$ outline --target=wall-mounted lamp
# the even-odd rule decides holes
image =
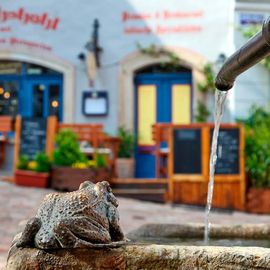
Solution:
[[[99,46],[99,33],[98,33],[100,25],[98,19],[95,19],[93,25],[93,31],[91,39],[86,43],[85,47],[89,53],[93,53],[94,55],[97,67],[100,67],[100,54],[103,50],[102,47]],[[83,61],[86,59],[86,56],[82,51],[78,56],[79,59]]]
[[[82,52],[77,56],[80,60],[85,62],[87,71],[87,74],[90,81],[90,85],[92,85],[95,80],[97,67],[100,67],[100,53],[102,52],[102,48],[99,45],[98,35],[98,31],[100,26],[99,21],[95,18],[93,25],[93,31],[91,39],[86,43],[85,47],[89,53],[85,54]]]

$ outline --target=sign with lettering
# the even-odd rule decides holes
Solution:
[[[217,152],[217,161],[216,165],[215,174],[219,175],[224,174],[228,175],[229,174],[239,174],[240,172],[240,159],[239,157],[240,153],[239,148],[240,150],[240,131],[238,127],[232,128],[222,128],[221,126],[219,133]],[[210,143],[212,142],[212,138],[213,130],[212,128],[211,131]],[[211,148],[211,143],[210,146]]]
[[[139,40],[142,46],[147,48],[150,44],[154,44],[158,47],[167,47],[186,48],[202,55],[209,60],[215,60],[221,52],[227,55],[234,49],[232,41],[233,29],[234,0],[221,0],[217,1],[209,0],[200,1],[196,0],[165,0],[161,1],[153,0],[144,1],[140,0],[119,1],[107,0],[105,5],[101,0],[92,0],[90,5],[87,1],[57,1],[53,0],[39,1],[30,0],[26,1],[13,0],[11,1],[1,1],[0,8],[0,48],[22,48],[33,49],[50,53],[52,50],[54,55],[70,61],[76,66],[81,65],[77,58],[78,53],[85,51],[83,46],[91,39],[93,21],[95,18],[99,20],[101,37],[100,44],[104,50],[103,63],[111,63],[118,62],[129,54],[137,50],[136,44]],[[104,16],[104,7],[110,7],[109,16]],[[72,33],[72,44],[70,44],[70,33]],[[80,67],[80,73],[85,72]],[[119,37],[113,40],[115,36]]]
[[[201,155],[202,151],[201,134],[201,129],[199,128],[187,129],[183,128],[179,129],[177,128],[173,130],[173,174],[202,174],[202,159]]]
[[[20,155],[27,155],[31,161],[32,160],[34,159],[36,154],[40,152],[45,152],[46,150],[46,145],[47,123],[47,119],[45,118],[22,118],[21,122],[20,141],[20,152],[19,150]]]
[[[47,12],[35,13],[37,12],[30,12],[25,9],[25,8],[20,7],[17,9],[8,9],[0,8],[0,22],[8,22],[14,20],[19,22],[25,25],[30,24],[36,25],[40,25],[42,27],[46,30],[56,30],[58,26],[59,21],[59,17],[51,18],[50,18]]]

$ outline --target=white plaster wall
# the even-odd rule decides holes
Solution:
[[[139,0],[79,0],[75,1],[69,0],[62,1],[48,0],[37,1],[33,0],[1,0],[0,5],[0,51],[22,49],[39,54],[44,58],[49,58],[53,55],[64,59],[74,66],[75,72],[73,95],[65,97],[65,101],[71,99],[73,106],[65,106],[64,115],[69,113],[69,108],[74,114],[70,119],[79,122],[99,122],[104,124],[106,131],[114,133],[120,121],[119,115],[121,114],[119,90],[120,86],[119,78],[121,70],[120,62],[128,55],[137,50],[136,43],[140,42],[142,46],[148,46],[153,43],[160,47],[168,47],[183,48],[195,52],[209,61],[214,62],[220,53],[230,54],[233,49],[233,26],[232,19],[234,4],[234,0],[221,0],[217,1],[209,0],[165,0],[160,1],[152,0],[143,1]],[[90,39],[92,32],[92,24],[96,17],[100,22],[100,45],[104,48],[101,57],[101,68],[98,72],[94,90],[107,90],[109,95],[109,115],[102,117],[85,117],[81,110],[82,91],[90,89],[83,64],[77,57],[80,52],[86,52],[84,45]],[[26,13],[41,14],[47,12],[50,18],[59,17],[60,21],[58,27],[55,31],[44,30],[40,25],[22,23],[17,19],[3,21],[3,11],[15,12],[22,7]],[[201,11],[204,16],[197,18],[186,18],[165,20],[156,18],[152,19],[132,20],[123,23],[122,17],[123,11],[132,14],[139,14],[150,13],[155,15],[167,10],[174,12],[182,12]],[[168,27],[194,25],[202,27],[200,32],[182,32],[159,35],[155,33],[147,34],[134,34],[130,35],[124,34],[124,29],[128,27],[149,27],[154,30],[157,25]],[[11,37],[44,44],[51,47],[52,51],[28,48],[21,44],[13,45],[1,43],[1,39],[9,40]],[[1,32],[1,27],[11,27],[9,32]],[[126,108],[132,108],[134,104],[126,104]],[[131,87],[125,91],[133,91],[133,87]]]

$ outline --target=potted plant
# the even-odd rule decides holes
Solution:
[[[38,153],[33,161],[29,160],[28,156],[22,155],[19,159],[19,161],[16,167],[17,168],[15,172],[15,182],[17,185],[28,186],[38,187],[43,188],[47,187],[48,183],[48,180],[50,175],[51,163],[48,157],[45,153]]]
[[[270,205],[269,201],[270,195],[270,113],[264,109],[257,107],[253,107],[250,115],[248,119],[244,122],[245,126],[245,132],[246,136],[245,145],[246,171],[249,181],[249,185],[247,195],[247,211],[255,213],[270,213]]]
[[[81,152],[78,140],[76,134],[72,131],[67,129],[63,129],[57,134],[56,139],[56,148],[53,153],[53,162],[51,182],[51,187],[60,190],[66,190],[70,191],[78,189],[81,182],[88,180],[95,182],[105,180],[109,181],[111,177],[110,172],[105,163],[105,159],[102,155],[94,154],[94,160],[89,160],[85,154]]]
[[[120,139],[120,143],[119,148],[118,157],[116,160],[116,171],[118,178],[133,178],[134,176],[134,159],[133,157],[135,145],[135,137],[132,132],[128,131],[126,128],[122,127],[121,126],[118,130],[118,134],[117,134]]]

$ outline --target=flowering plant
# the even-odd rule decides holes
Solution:
[[[29,156],[25,155],[20,156],[19,161],[16,167],[21,170],[28,170],[38,172],[49,172],[51,168],[51,163],[48,157],[45,153],[41,152],[36,155],[34,160],[29,160]]]
[[[107,165],[107,163],[105,155],[97,153],[96,153],[93,160],[79,161],[75,162],[72,164],[72,168],[86,169],[87,168],[105,168]]]

